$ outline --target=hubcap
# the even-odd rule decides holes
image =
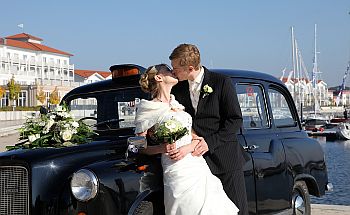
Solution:
[[[292,201],[293,206],[293,210],[295,215],[301,215],[305,214],[306,210],[305,212],[305,204],[304,200],[299,194],[295,194],[293,197],[293,203]]]

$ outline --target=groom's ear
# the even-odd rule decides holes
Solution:
[[[190,73],[194,71],[195,71],[195,70],[194,66],[188,66],[188,69]]]

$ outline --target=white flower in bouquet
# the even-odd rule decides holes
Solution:
[[[179,123],[175,122],[177,121],[171,120],[167,120],[169,121],[166,121],[164,125],[165,125],[165,127],[169,129],[170,132],[177,132],[175,131],[179,130],[180,126]]]
[[[79,123],[75,121],[70,124],[75,128],[78,128],[79,127]]]
[[[62,106],[58,106],[55,110],[50,111],[46,114],[42,114],[39,118],[35,119],[28,119],[20,129],[20,140],[26,140],[30,143],[20,145],[10,146],[6,146],[6,149],[11,150],[21,148],[26,148],[30,149],[48,147],[65,147],[74,145],[85,144],[91,142],[93,137],[98,134],[92,130],[90,126],[83,122],[77,122],[72,118],[68,107]]]
[[[28,138],[29,142],[33,142],[37,139],[40,138],[40,134],[31,134],[33,135],[29,135]]]
[[[45,127],[44,128],[43,133],[46,134],[50,131],[50,128],[54,125],[55,121],[54,120],[50,118],[47,122]]]
[[[68,141],[71,140],[73,134],[72,133],[70,130],[63,130],[65,131],[61,131],[60,134],[62,138],[64,141]]]
[[[60,112],[63,111],[63,107],[61,106],[57,106],[55,110],[56,111]]]
[[[157,126],[156,127],[154,134],[155,138],[156,138],[156,142],[161,143],[166,142],[171,143],[181,138],[185,135],[189,133],[189,130],[185,127],[177,120],[173,118],[161,123]]]
[[[66,147],[75,145],[71,142],[67,141],[62,144],[62,145]]]

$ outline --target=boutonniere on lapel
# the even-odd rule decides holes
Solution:
[[[203,90],[203,94],[202,98],[204,98],[213,92],[213,91],[212,87],[207,84],[205,86],[204,84]]]

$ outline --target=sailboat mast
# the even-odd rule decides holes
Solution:
[[[314,113],[316,118],[317,102],[318,104],[317,93],[317,85],[318,79],[317,75],[318,71],[318,67],[317,50],[317,24],[315,24],[314,35],[314,54],[313,71],[312,75],[313,79],[314,95]]]
[[[291,33],[292,45],[292,58],[293,72],[293,76],[294,80],[293,81],[294,85],[293,90],[293,96],[295,100],[296,91],[295,86],[295,76],[296,66],[295,61],[296,57],[295,46],[294,28],[292,25],[291,29]]]

